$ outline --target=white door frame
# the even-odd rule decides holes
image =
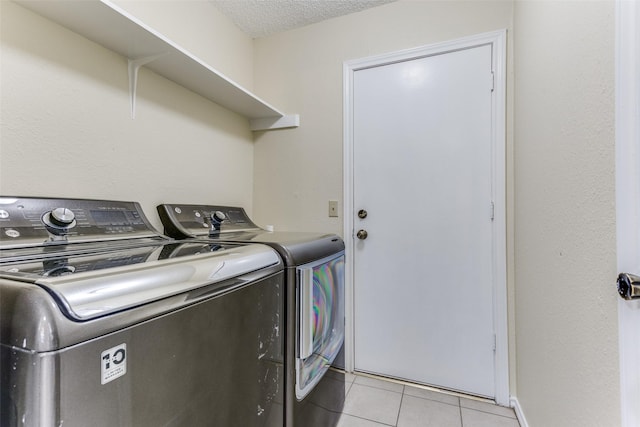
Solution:
[[[640,56],[637,52],[640,48],[640,5],[636,1],[616,0],[616,109],[615,113],[616,117],[616,206],[617,228],[617,256],[618,272],[640,274],[640,205],[640,82]],[[640,301],[625,301],[620,299],[618,305],[621,399],[622,427],[634,427],[640,425],[640,408],[637,403],[640,399],[640,337]]]
[[[343,157],[344,179],[344,229],[346,252],[346,289],[345,369],[351,373],[354,368],[354,256],[354,214],[353,197],[354,193],[353,120],[353,81],[354,73],[361,69],[445,53],[485,45],[492,45],[492,63],[494,75],[494,87],[492,107],[492,129],[493,171],[492,182],[494,202],[493,268],[495,281],[494,286],[494,326],[496,335],[495,378],[496,389],[495,398],[497,403],[504,406],[510,406],[509,379],[508,332],[506,266],[506,118],[506,29],[446,42],[345,62],[343,68],[343,78],[344,150]]]

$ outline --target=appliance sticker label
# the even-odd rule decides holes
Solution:
[[[101,384],[106,384],[126,374],[127,368],[127,357],[126,344],[124,343],[106,350],[101,353]]]

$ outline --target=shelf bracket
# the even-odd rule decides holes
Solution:
[[[289,115],[284,115],[280,117],[275,117],[252,119],[249,121],[250,125],[250,130],[255,131],[269,130],[299,127],[300,123],[300,119],[298,114],[293,114]]]
[[[129,92],[131,111],[131,118],[135,120],[136,100],[136,96],[138,73],[139,69],[144,65],[158,58],[167,54],[168,52],[158,54],[134,59],[128,59]]]

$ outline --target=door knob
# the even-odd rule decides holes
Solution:
[[[366,218],[368,214],[366,210],[362,209],[358,211],[358,217],[362,219]]]
[[[632,274],[624,273],[620,273],[617,279],[617,287],[619,295],[623,298],[627,300],[637,299],[640,298],[640,277]]]
[[[361,228],[356,234],[357,238],[361,240],[363,240],[367,238],[368,236],[368,234],[366,230],[362,230]]]

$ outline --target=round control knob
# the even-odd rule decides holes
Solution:
[[[225,219],[226,221],[226,215],[221,211],[216,211],[211,213],[211,219],[217,222],[223,222]]]
[[[54,208],[53,210],[45,213],[42,217],[42,221],[48,231],[57,236],[63,236],[67,234],[69,230],[76,226],[75,213],[69,209],[65,208]]]
[[[356,234],[357,238],[361,240],[363,240],[367,238],[368,236],[368,234],[366,230],[359,230]]]
[[[65,227],[69,227],[74,223],[75,219],[75,214],[70,209],[64,208],[56,208],[51,211],[50,216],[50,221],[54,224],[58,226]]]

